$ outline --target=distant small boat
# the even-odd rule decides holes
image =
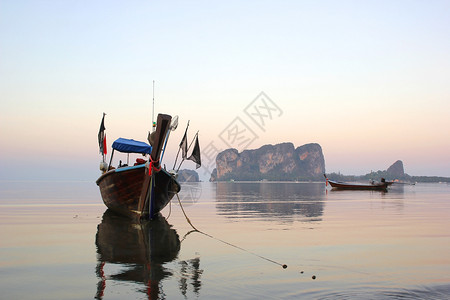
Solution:
[[[413,182],[410,182],[396,181],[391,182],[396,185],[414,185],[417,183]]]
[[[372,182],[368,184],[349,183],[330,180],[329,180],[325,174],[324,175],[324,176],[326,180],[326,184],[330,184],[333,189],[350,190],[376,190],[387,191],[388,187],[394,183],[392,182],[386,182],[384,178],[381,179],[381,182]]]

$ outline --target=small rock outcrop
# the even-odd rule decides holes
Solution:
[[[177,180],[180,182],[199,182],[199,176],[197,172],[193,170],[185,169],[181,169],[183,170],[179,170]]]
[[[389,176],[392,176],[392,178],[403,178],[405,175],[403,164],[404,163],[400,160],[397,160],[396,162],[389,167],[386,171]]]

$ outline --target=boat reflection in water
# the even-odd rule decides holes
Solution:
[[[95,299],[102,299],[107,289],[119,289],[118,283],[107,284],[112,281],[139,284],[139,292],[146,294],[148,299],[160,299],[163,293],[161,281],[172,276],[173,272],[163,265],[176,259],[180,250],[180,240],[177,233],[162,216],[141,223],[118,215],[108,209],[104,214],[102,221],[99,225],[96,237],[97,257],[96,273],[99,280]],[[178,262],[182,269],[191,266],[199,268],[199,257],[188,261]],[[178,282],[182,294],[186,293],[182,285],[188,279],[181,277]],[[197,294],[201,285],[198,279],[196,290]],[[202,272],[198,270],[190,277],[197,276]]]

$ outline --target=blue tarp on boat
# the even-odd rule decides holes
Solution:
[[[136,141],[132,139],[119,138],[113,142],[112,147],[114,149],[121,152],[128,153],[143,153],[150,154],[152,150],[152,147],[148,144],[144,142]]]

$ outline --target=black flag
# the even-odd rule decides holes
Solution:
[[[198,135],[197,134],[196,140],[193,151],[190,157],[186,159],[194,161],[196,164],[196,169],[197,169],[201,166],[201,162],[200,149],[198,138]]]
[[[187,127],[186,130],[182,140],[179,145],[182,150],[182,158],[185,159],[186,159],[187,155],[188,148],[187,141]]]
[[[105,134],[104,132],[106,128],[105,129],[104,122],[104,118],[106,114],[104,112],[103,115],[99,131],[98,136],[99,149],[101,154],[103,155],[106,154],[106,146]]]

